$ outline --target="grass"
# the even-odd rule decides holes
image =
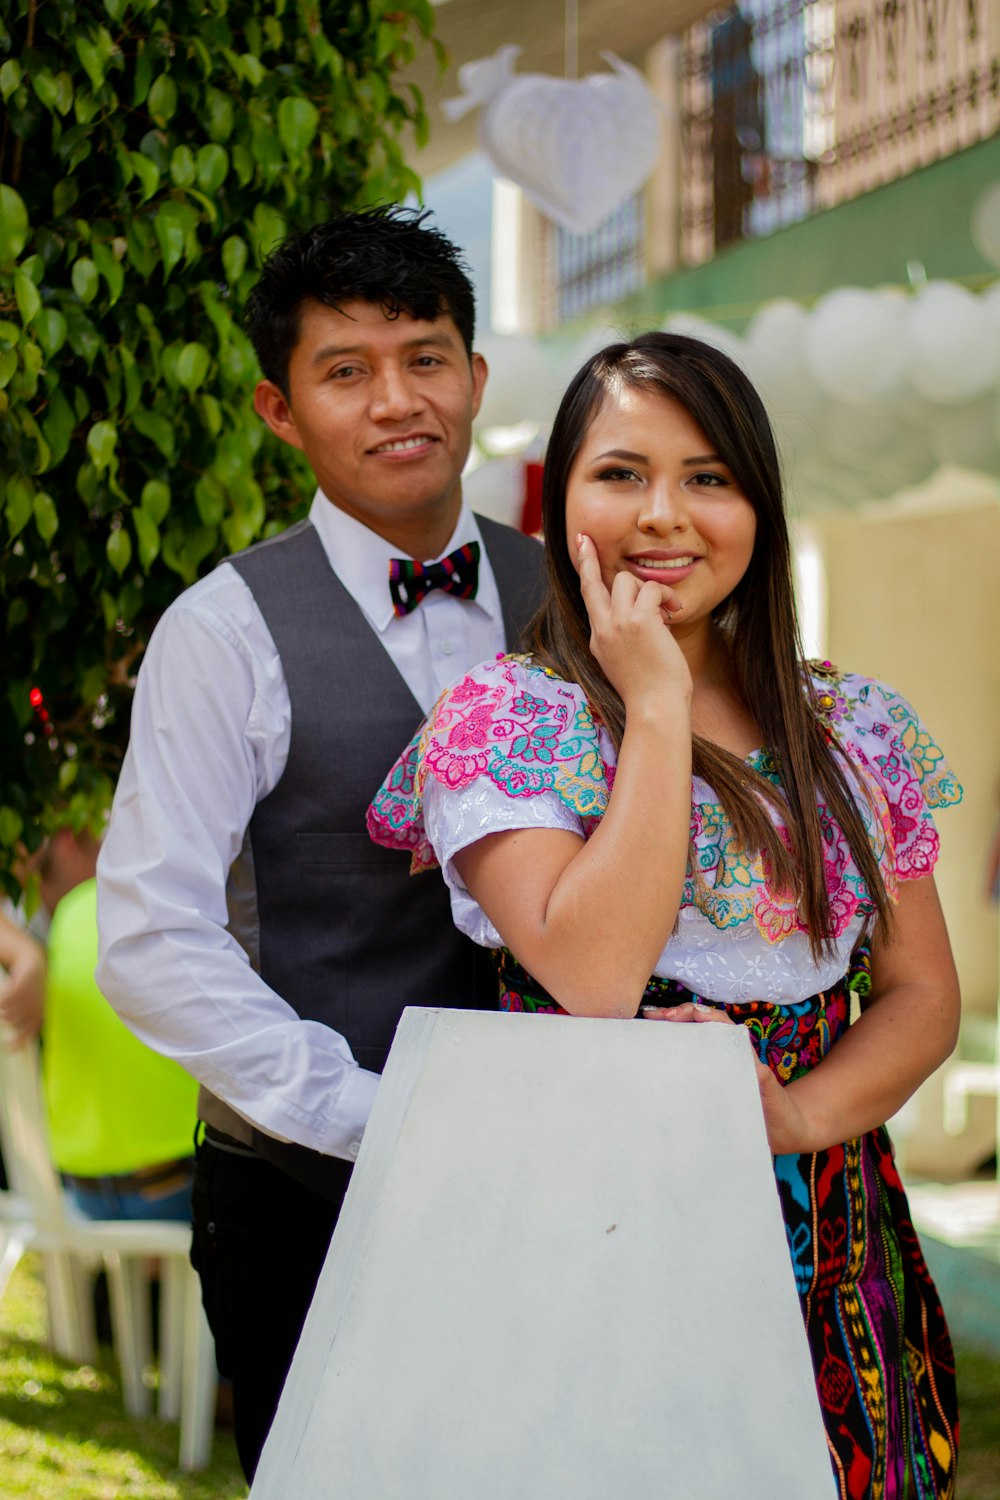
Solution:
[[[240,1500],[246,1493],[230,1434],[216,1432],[211,1466],[199,1475],[183,1475],[177,1468],[178,1426],[125,1417],[115,1363],[106,1349],[95,1367],[76,1367],[54,1358],[44,1346],[44,1296],[37,1264],[31,1257],[21,1263],[6,1294],[0,1317],[0,1490],[5,1500]],[[958,1373],[962,1420],[962,1446],[958,1500],[1000,1500],[1000,1361],[970,1349],[958,1350]]]
[[[52,1356],[44,1345],[45,1319],[44,1293],[37,1260],[26,1256],[13,1277],[0,1310],[0,1487],[3,1500],[237,1500],[247,1493],[230,1433],[216,1431],[210,1468],[189,1476],[178,1469],[178,1424],[126,1417],[122,1403],[117,1367],[109,1350],[103,1349],[95,1366],[76,1367]]]
[[[968,1348],[956,1350],[961,1430],[958,1500],[1000,1500],[1000,1360]]]

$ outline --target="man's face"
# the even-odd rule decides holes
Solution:
[[[481,355],[473,355],[471,365],[458,329],[449,315],[425,322],[404,314],[389,319],[380,306],[359,300],[345,303],[339,311],[309,299],[302,307],[299,337],[289,363],[288,398],[271,381],[262,381],[255,392],[255,408],[277,435],[304,452],[325,495],[336,506],[391,542],[408,547],[424,533],[445,545],[457,518],[461,500],[460,477],[470,446],[472,421],[479,407],[487,370]]]

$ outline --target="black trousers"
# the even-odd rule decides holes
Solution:
[[[248,1480],[252,1480],[302,1328],[350,1177],[352,1165],[343,1161],[343,1185],[338,1200],[322,1197],[261,1157],[234,1154],[205,1140],[198,1146],[193,1189],[193,1237],[191,1259],[201,1281],[204,1306],[215,1340],[219,1372],[232,1382],[234,1429],[240,1463]]]

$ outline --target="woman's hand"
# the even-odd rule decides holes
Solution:
[[[794,1082],[783,1086],[768,1066],[755,1058],[758,1085],[769,1146],[773,1155],[810,1151],[817,1149],[811,1140],[810,1123],[798,1103],[799,1096]]]
[[[877,1128],[898,1111],[915,1090],[948,1056],[956,1043],[960,1007],[958,980],[933,877],[901,881],[891,934],[877,938],[872,949],[872,993],[862,1005],[860,1018],[847,1028],[824,1058],[806,1073],[784,1086],[764,1065],[758,1063],[758,1080],[770,1147],[775,1154],[819,1151]],[[688,1004],[669,1011],[643,1010],[646,1017],[684,1021],[723,1019],[724,1012]]]
[[[608,679],[620,695],[627,710],[658,699],[675,704],[679,693],[689,701],[692,693],[691,675],[683,654],[669,628],[670,621],[679,617],[684,607],[671,587],[651,581],[640,581],[625,571],[615,575],[610,592],[604,582],[596,549],[590,537],[580,535],[578,555],[581,592],[591,625],[590,649]]]

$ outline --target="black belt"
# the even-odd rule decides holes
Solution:
[[[203,1122],[203,1139],[215,1149],[237,1156],[260,1159],[259,1153],[255,1151],[253,1147],[232,1137],[212,1126]]]

